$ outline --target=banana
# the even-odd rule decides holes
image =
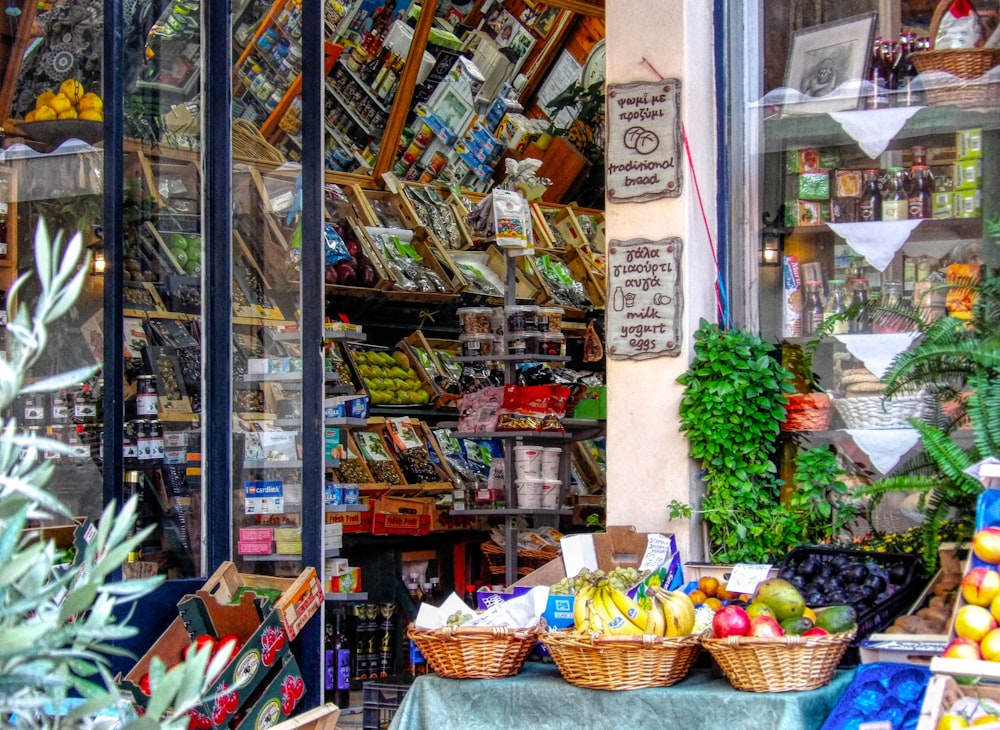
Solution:
[[[608,633],[605,619],[598,609],[594,598],[589,598],[586,600],[587,624],[587,633]]]
[[[650,596],[651,602],[651,606],[646,615],[646,623],[644,633],[659,636],[664,636],[666,631],[666,623],[664,611],[659,598],[654,594]]]
[[[595,602],[606,623],[607,632],[613,634],[642,634],[644,629],[631,621],[618,607],[614,599],[614,590],[607,583],[598,587]]]
[[[655,595],[660,598],[665,610],[667,626],[667,636],[687,636],[693,631],[695,622],[695,611],[694,606],[689,597],[681,591],[671,591],[658,587],[653,589]]]
[[[646,612],[631,598],[625,593],[609,586],[607,590],[610,597],[618,611],[622,614],[638,629],[640,633],[644,633],[646,621]]]
[[[593,584],[588,581],[583,584],[576,594],[574,601],[574,625],[578,633],[586,634],[590,632],[590,626],[587,602],[591,599],[594,589]]]

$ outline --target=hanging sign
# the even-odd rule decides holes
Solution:
[[[606,153],[606,186],[608,199],[614,202],[642,202],[667,197],[679,197],[682,191],[682,176],[680,166],[682,158],[680,116],[680,81],[676,79],[665,79],[654,83],[640,82],[609,85],[607,97],[608,145]]]
[[[681,238],[674,237],[661,240],[632,239],[627,241],[612,240],[608,248],[608,263],[610,300],[606,313],[606,336],[610,357],[614,359],[645,359],[664,355],[675,356],[680,354],[680,328],[683,309],[680,285],[680,258],[682,247]]]
[[[244,482],[245,514],[249,515],[264,514],[279,514],[284,513],[284,486],[282,480],[249,480]]]

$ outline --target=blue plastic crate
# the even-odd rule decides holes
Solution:
[[[922,702],[932,674],[928,668],[913,665],[889,663],[875,663],[859,667],[852,682],[847,688],[823,725],[821,730],[856,730],[861,723],[880,721],[890,722],[893,730],[915,730],[919,721]]]

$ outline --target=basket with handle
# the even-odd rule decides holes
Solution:
[[[754,692],[778,692],[812,690],[824,686],[830,682],[843,655],[855,636],[856,629],[846,632],[821,636],[787,635],[779,638],[734,636],[723,638],[707,638],[702,641],[704,648],[711,654],[735,689]]]
[[[544,628],[544,622],[535,627],[526,629],[513,629],[506,627],[475,627],[449,626],[438,629],[421,629],[411,625],[406,634],[414,643],[426,659],[431,669],[442,677],[460,679],[508,677],[517,674]]]
[[[934,423],[936,414],[935,402],[928,393],[919,393],[889,397],[882,395],[845,397],[834,400],[834,406],[848,428],[859,429],[892,429],[909,427],[909,419],[913,418]]]
[[[663,637],[650,634],[640,635],[600,634],[585,635],[572,631],[553,631],[540,635],[539,640],[549,652],[563,677],[569,683],[582,688],[610,690],[625,690],[669,686],[681,681],[687,676],[701,650],[701,637],[697,635],[678,637]]]
[[[1000,90],[1000,84],[981,80],[984,75],[1000,63],[1000,48],[962,48],[958,49],[936,49],[915,52],[910,56],[920,74],[938,71],[957,77],[944,83],[935,83],[925,87],[928,104],[940,106],[954,106],[979,109],[1000,109],[1000,102],[997,97]],[[930,38],[935,40],[943,16],[950,6],[952,0],[941,0],[935,10],[930,29]]]

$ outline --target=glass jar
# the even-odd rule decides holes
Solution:
[[[903,285],[901,281],[895,280],[883,282],[880,305],[881,309],[898,309],[901,305],[902,301]],[[889,312],[881,312],[873,323],[873,332],[882,334],[902,331],[906,328],[902,326],[900,316]]]
[[[862,307],[868,302],[870,291],[868,278],[855,278],[852,283],[852,306],[858,307]],[[870,332],[869,321],[867,313],[863,311],[859,311],[849,322],[849,333],[860,334]]]
[[[863,186],[859,205],[861,221],[882,221],[882,197],[880,189],[880,169],[868,169],[863,172]]]
[[[137,380],[136,407],[136,414],[139,416],[156,416],[158,411],[158,401],[155,376],[151,375],[140,375]]]
[[[908,218],[913,219],[927,219],[932,217],[933,207],[933,195],[935,188],[934,179],[927,165],[915,165],[912,169],[908,197]]]
[[[909,204],[907,190],[908,180],[906,170],[901,167],[893,167],[888,169],[888,180],[882,203],[882,221],[896,221],[907,220],[909,216],[908,209]]]
[[[829,295],[824,308],[824,319],[845,313],[848,307],[847,301],[846,282],[842,279],[832,279],[828,281],[829,291]],[[849,327],[848,320],[841,318],[835,321],[830,330],[830,334],[844,334],[848,333]]]

